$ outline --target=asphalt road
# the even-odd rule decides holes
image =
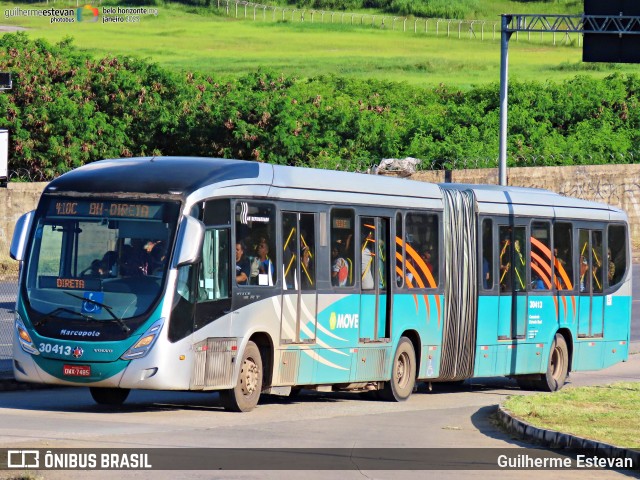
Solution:
[[[513,449],[524,454],[528,445],[515,440],[495,426],[492,416],[497,405],[509,395],[523,393],[511,381],[501,378],[475,379],[471,385],[435,388],[433,392],[416,393],[405,403],[391,403],[362,398],[356,394],[306,392],[293,400],[267,396],[254,412],[240,414],[224,412],[220,407],[216,393],[148,392],[134,391],[122,408],[102,407],[94,404],[86,387],[0,393],[0,448],[129,448],[265,448],[434,448],[459,447]],[[336,478],[355,479],[370,478],[391,479],[428,478],[509,478],[538,479],[625,478],[624,474],[612,471],[475,471],[471,464],[468,471],[345,471],[333,472],[311,471],[179,471],[117,472],[117,478],[151,478],[159,480],[179,478],[204,478],[317,479]],[[602,371],[571,374],[571,384],[578,385],[608,383],[621,380],[640,381],[640,355],[633,355],[629,361]],[[68,479],[71,472],[41,471],[38,476],[45,480]],[[112,478],[115,472],[84,472],[80,478]],[[242,468],[257,467],[248,453]]]

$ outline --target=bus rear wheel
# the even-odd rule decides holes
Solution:
[[[403,401],[409,398],[413,391],[415,385],[416,373],[416,359],[413,345],[408,338],[402,336],[395,353],[392,368],[392,373],[391,380],[385,383],[384,388],[379,392],[380,398],[389,401]]]
[[[540,380],[532,382],[535,389],[550,392],[560,390],[564,385],[568,375],[569,363],[568,347],[564,338],[561,334],[557,333],[550,352],[547,369],[546,373],[541,375]]]
[[[225,410],[237,412],[248,412],[255,408],[258,402],[262,388],[263,377],[262,362],[260,352],[255,342],[249,341],[244,352],[241,363],[239,376],[236,385],[233,389],[220,391],[220,396],[221,402]]]
[[[102,405],[122,405],[130,393],[130,389],[114,388],[106,388],[90,387],[90,393],[95,402]]]

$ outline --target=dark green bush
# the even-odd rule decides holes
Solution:
[[[125,57],[110,57],[94,60],[77,50],[68,40],[57,45],[31,40],[21,33],[0,36],[0,71],[13,71],[14,89],[0,94],[0,109],[6,113],[0,120],[0,128],[10,129],[10,170],[27,169],[35,177],[52,178],[68,170],[102,158],[156,154],[212,156],[255,160],[280,164],[362,170],[384,158],[412,156],[423,159],[425,167],[455,166],[457,159],[498,159],[499,101],[497,84],[479,87],[466,92],[442,86],[426,89],[399,83],[325,76],[302,80],[260,70],[227,82],[197,74],[176,75],[146,61]],[[622,161],[640,147],[640,77],[615,74],[601,80],[580,76],[562,83],[511,83],[510,94],[508,153],[512,159],[537,158],[538,164],[592,163],[607,160]]]

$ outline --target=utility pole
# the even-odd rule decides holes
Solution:
[[[502,14],[500,81],[500,117],[499,184],[503,186],[507,184],[506,166],[507,154],[508,81],[508,42],[513,32],[562,33],[576,33],[585,35],[585,43],[583,53],[583,61],[640,63],[640,48],[628,48],[639,45],[640,38],[640,16],[625,16],[622,11],[618,14],[600,15],[555,15],[533,14]],[[608,0],[590,0],[588,8],[600,8],[600,3],[608,5],[612,3]],[[602,46],[608,47],[612,41],[620,39],[614,48],[602,48]],[[628,5],[638,5],[634,1]]]

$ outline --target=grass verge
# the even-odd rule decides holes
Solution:
[[[233,78],[262,66],[290,75],[307,78],[322,74],[335,74],[352,78],[374,78],[382,80],[407,82],[414,85],[433,86],[442,83],[466,89],[476,85],[499,82],[500,48],[499,33],[495,36],[488,26],[484,39],[469,40],[465,31],[458,40],[457,28],[452,28],[449,39],[445,24],[440,25],[440,36],[432,35],[436,25],[430,25],[430,34],[413,33],[412,20],[406,32],[399,31],[402,25],[396,25],[395,30],[346,25],[292,21],[254,21],[220,16],[209,10],[169,4],[158,7],[158,16],[142,16],[138,23],[79,23],[51,24],[43,17],[14,17],[2,19],[3,24],[26,27],[30,36],[58,42],[69,36],[73,37],[76,45],[97,57],[108,55],[133,55],[148,59],[175,71],[195,71],[224,78]],[[581,62],[581,48],[534,43],[538,36],[521,35],[521,41],[512,40],[510,46],[510,79],[522,81],[540,79],[555,81],[572,78],[579,73],[601,78],[615,70],[626,73],[639,72],[640,66],[599,64],[595,67],[586,67]],[[46,4],[22,4],[40,8]]]
[[[522,396],[511,396],[503,406],[518,418],[538,427],[572,434],[577,436],[627,448],[640,449],[640,438],[638,434],[640,427],[640,383],[619,383],[611,385],[573,388],[569,387],[559,392]]]

